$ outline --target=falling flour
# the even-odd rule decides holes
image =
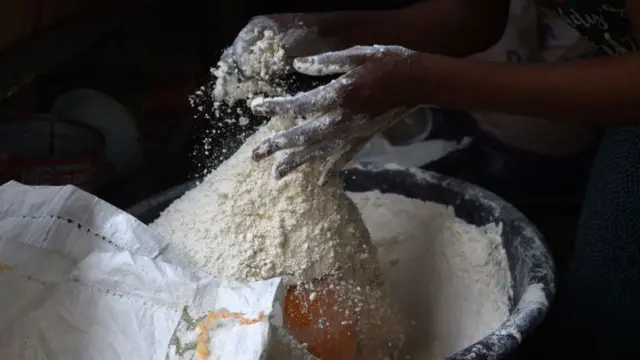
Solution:
[[[223,56],[216,66],[209,71],[213,80],[202,85],[189,99],[197,119],[210,125],[198,134],[201,141],[197,143],[192,154],[196,162],[197,172],[196,177],[200,178],[208,174],[237,150],[253,131],[255,125],[260,125],[260,121],[251,121],[252,114],[248,106],[243,106],[245,101],[249,101],[259,95],[277,96],[286,94],[286,83],[279,78],[287,71],[286,57],[275,34],[271,31],[265,31],[259,41],[250,48],[248,54],[243,54],[246,64],[245,73],[241,72],[234,62],[227,56]]]
[[[285,54],[279,43],[279,40],[272,31],[264,31],[260,40],[250,48],[249,53],[244,55],[248,58],[245,64],[249,65],[243,75],[232,63],[221,60],[216,68],[212,69],[211,73],[216,79],[216,85],[213,91],[213,96],[216,101],[223,101],[231,103],[252,97],[257,94],[282,95],[282,89],[274,85],[273,78],[283,73],[287,67]]]
[[[289,285],[294,286],[306,303],[313,303],[315,298],[332,299],[331,314],[325,316],[340,317],[344,326],[353,325],[360,345],[358,355],[360,359],[384,359],[396,349],[401,335],[394,325],[394,316],[387,300],[386,289],[369,233],[356,207],[345,193],[338,178],[333,178],[323,186],[318,184],[322,171],[319,164],[313,162],[304,165],[285,178],[276,181],[273,169],[276,161],[288,152],[281,152],[259,162],[252,161],[252,149],[264,138],[295,126],[301,119],[285,117],[274,117],[245,141],[238,151],[208,175],[194,188],[170,205],[151,226],[170,241],[170,253],[180,257],[181,262],[214,276],[242,281],[262,280],[277,277],[284,277]],[[229,65],[220,65],[215,73],[218,78],[217,88],[221,86],[226,89],[218,93],[230,103],[242,98],[249,99],[263,91],[259,82],[237,84]],[[282,65],[277,39],[269,32],[265,32],[264,39],[253,47],[257,67],[267,67],[260,75],[275,73],[270,67]],[[317,318],[318,329],[332,319]],[[277,60],[269,61],[262,55],[265,51]],[[270,93],[277,93],[282,89],[273,88]]]
[[[502,230],[500,224],[491,224],[481,227],[471,225],[456,217],[451,208],[435,203],[417,200],[394,194],[375,192],[349,194],[358,207],[369,230],[374,244],[377,248],[382,267],[391,286],[392,300],[398,304],[404,319],[403,328],[407,329],[407,337],[404,352],[412,359],[435,360],[462,349],[481,339],[507,319],[509,312],[509,298],[511,294],[511,280],[505,251],[501,239]]]
[[[393,327],[381,328],[382,324],[388,324],[392,315],[381,281],[377,258],[366,227],[356,207],[344,192],[337,178],[322,187],[317,184],[321,169],[311,164],[278,181],[274,178],[272,169],[275,159],[266,159],[258,163],[251,161],[251,149],[261,138],[292,125],[285,119],[273,119],[259,130],[229,159],[194,188],[170,205],[151,226],[170,241],[171,252],[177,254],[192,267],[206,270],[210,275],[244,281],[267,279],[282,276],[288,277],[311,302],[313,295],[323,297],[329,293],[337,297],[335,305],[336,311],[345,312],[344,321],[356,324],[363,343],[367,341],[378,343],[377,338],[384,338],[384,347],[389,343],[398,345],[392,336],[371,334],[395,331]],[[316,290],[314,280],[331,281],[330,287],[321,286]],[[378,345],[372,345],[366,349],[378,349]],[[384,358],[368,356],[362,359]],[[382,349],[383,354],[391,351]]]
[[[321,171],[317,166],[307,165],[279,181],[274,178],[272,171],[277,155],[257,163],[251,159],[251,150],[264,137],[292,126],[293,119],[274,119],[249,138],[239,150],[193,189],[169,206],[151,226],[166,237],[191,266],[207,270],[211,275],[245,281],[261,280],[281,276],[291,276],[298,280],[311,280],[320,278],[338,270],[367,271],[368,256],[375,257],[369,238],[369,234],[355,206],[342,189],[338,178],[321,188],[317,183]]]
[[[151,226],[171,241],[170,251],[192,267],[204,270],[214,276],[246,281],[283,276],[309,302],[327,296],[327,288],[337,299],[334,309],[341,313],[345,324],[355,324],[359,343],[359,359],[389,359],[402,342],[401,329],[406,337],[402,353],[411,359],[428,360],[441,358],[482,338],[507,318],[510,278],[500,238],[501,227],[494,225],[478,228],[456,218],[451,210],[441,205],[380,193],[345,194],[337,178],[322,187],[318,186],[319,164],[307,164],[279,181],[273,177],[274,162],[287,153],[277,154],[258,163],[251,160],[251,151],[263,138],[298,124],[299,119],[277,117],[272,119],[246,140],[239,150],[208,175],[193,189],[169,206]],[[259,94],[282,95],[284,90],[267,80],[284,68],[284,56],[273,33],[265,32],[263,38],[251,50],[255,79],[242,79],[230,64],[221,62],[212,73],[217,78],[215,89],[208,96],[231,104],[240,99],[250,100]],[[230,122],[247,123],[242,113],[227,113]]]

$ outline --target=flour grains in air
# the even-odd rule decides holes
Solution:
[[[259,280],[283,276],[310,301],[328,295],[316,288],[318,280],[336,299],[334,311],[341,312],[346,323],[357,322],[357,336],[363,349],[360,359],[376,359],[390,352],[389,347],[396,344],[398,329],[393,326],[382,327],[393,321],[375,251],[368,231],[357,208],[345,193],[338,178],[331,179],[325,186],[318,186],[321,170],[317,163],[306,164],[281,180],[275,180],[273,169],[275,162],[287,152],[282,152],[256,163],[251,158],[252,149],[264,138],[297,125],[298,119],[275,116],[244,142],[238,151],[203,178],[199,184],[169,206],[151,226],[171,242],[167,252],[180,257],[180,263],[204,271],[213,276],[244,281]],[[230,66],[221,64],[214,72],[217,76],[216,89],[211,95],[215,100],[222,96],[226,105],[242,99],[250,100],[259,93],[283,94],[284,89],[276,87],[263,91],[266,82],[252,80],[239,83],[236,73],[229,72]],[[271,34],[265,33],[264,40],[272,44],[257,44],[252,48],[257,64],[264,67],[285,66],[279,59],[281,53]],[[275,73],[277,69],[265,69],[261,75]],[[234,120],[244,121],[239,113]],[[324,319],[317,319],[321,328]]]

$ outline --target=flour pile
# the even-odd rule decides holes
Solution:
[[[218,67],[212,70],[212,74],[216,79],[215,87],[213,90],[213,97],[219,102],[224,101],[229,103],[233,103],[239,100],[252,98],[256,95],[260,94],[273,95],[282,95],[282,88],[274,84],[274,78],[285,72],[287,66],[285,53],[280,45],[279,40],[272,31],[265,31],[261,40],[256,43],[250,50],[247,63],[249,67],[243,75],[229,62],[221,61],[218,63]]]
[[[399,303],[408,337],[403,350],[411,359],[436,360],[466,347],[483,338],[507,319],[509,312],[509,298],[512,294],[511,281],[506,255],[501,240],[502,226],[494,224],[478,227],[468,224],[455,216],[452,209],[436,203],[425,202],[393,194],[383,194],[376,192],[348,194],[356,203],[372,236],[372,241],[377,248],[383,269],[392,288],[392,301]]]
[[[310,302],[317,298],[330,297],[334,300],[332,312],[339,315],[342,325],[354,325],[360,346],[358,357],[364,359],[386,358],[397,346],[399,341],[392,317],[376,256],[368,231],[356,207],[344,192],[338,179],[332,179],[322,188],[318,184],[322,169],[316,164],[306,164],[284,179],[276,180],[273,171],[275,160],[287,154],[277,154],[258,163],[251,160],[251,151],[264,137],[295,126],[299,119],[275,117],[246,140],[238,151],[202,180],[200,184],[169,206],[151,226],[170,241],[171,252],[177,254],[192,267],[205,270],[213,276],[245,281],[283,277],[287,278],[300,294],[298,298]],[[262,93],[275,94],[284,92],[282,88],[270,86],[269,77],[284,68],[282,52],[273,33],[265,32],[264,37],[252,50],[261,80],[242,81],[228,64],[222,64],[213,72],[217,77],[215,98],[224,98],[227,103],[250,98]],[[335,319],[317,319],[321,329],[324,321],[335,323]]]
[[[313,280],[332,273],[345,264],[358,264],[353,270],[366,269],[367,255],[376,253],[370,248],[369,234],[356,208],[344,193],[337,179],[322,189],[317,184],[321,169],[309,165],[278,181],[273,176],[274,158],[255,163],[251,158],[251,150],[265,136],[290,127],[295,123],[293,119],[273,119],[247,140],[240,150],[207,177],[195,188],[173,203],[152,226],[166,236],[192,266],[206,269],[211,275],[243,281],[249,281],[289,275],[299,280]],[[354,254],[362,254],[354,259]]]
[[[258,163],[251,159],[252,149],[265,137],[296,125],[300,119],[275,117],[246,139],[239,150],[203,179],[201,183],[167,208],[151,226],[171,241],[170,250],[191,266],[205,271],[214,276],[247,281],[283,276],[294,293],[292,303],[288,292],[285,320],[289,314],[318,308],[318,298],[330,303],[330,313],[321,312],[312,327],[353,337],[352,328],[357,338],[356,359],[396,359],[401,355],[409,359],[436,360],[464,348],[487,335],[507,318],[511,293],[511,281],[499,225],[472,226],[457,218],[451,209],[441,205],[378,192],[345,194],[337,178],[322,187],[317,184],[321,171],[318,164],[307,164],[280,180],[275,180],[273,169],[276,160],[287,152],[279,153]],[[286,88],[273,79],[286,68],[284,55],[273,33],[267,31],[248,56],[253,60],[255,78],[243,79],[230,64],[222,63],[214,70],[215,86],[203,89],[200,94],[231,104],[244,100],[251,101],[262,94],[286,96]],[[289,327],[298,341],[309,344],[300,346],[290,339],[277,349],[274,356],[299,358],[306,348],[320,358],[350,359],[355,357],[322,356],[314,351],[313,339]],[[229,108],[214,115],[243,126],[246,114]],[[216,103],[212,111],[220,111],[220,103]],[[339,329],[335,329],[337,313]],[[397,351],[403,341],[401,354]]]

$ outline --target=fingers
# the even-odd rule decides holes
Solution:
[[[276,23],[267,17],[260,16],[252,19],[239,33],[230,48],[225,53],[228,51],[233,58],[243,76],[248,77],[253,76],[250,55],[252,51],[252,47],[262,38],[267,30],[277,33],[278,27]]]
[[[333,141],[331,142],[322,142],[310,147],[300,149],[300,150],[293,151],[278,161],[275,166],[275,176],[278,180],[284,177],[302,165],[314,159],[328,157],[338,149],[342,143],[339,141]]]
[[[293,35],[285,35],[282,40],[281,43],[286,54],[292,61],[296,58],[309,56],[324,53],[329,51],[333,51],[342,47],[340,43],[336,40],[319,37],[315,31],[308,31],[302,39],[293,38]]]
[[[297,71],[307,75],[316,76],[322,76],[338,74],[349,72],[369,60],[372,56],[376,56],[380,54],[384,51],[382,47],[362,46],[356,46],[345,50],[329,52],[313,56],[299,58],[295,59],[293,65]]]
[[[304,73],[315,75],[325,75],[343,72],[349,72],[325,85],[309,91],[292,96],[263,99],[256,99],[250,105],[254,114],[262,116],[302,116],[312,113],[324,113],[336,108],[341,104],[342,96],[347,89],[362,72],[357,67],[371,57],[384,53],[384,48],[359,46],[342,51],[330,52],[305,58],[299,58],[294,61],[295,68]]]
[[[273,116],[277,115],[298,117],[314,113],[325,113],[337,107],[340,102],[340,96],[342,88],[349,83],[340,79],[336,79],[327,84],[307,92],[301,93],[293,96],[266,98],[259,98],[252,101],[250,106],[254,114],[262,116]]]
[[[308,146],[318,141],[326,136],[339,121],[339,115],[335,113],[330,113],[316,117],[305,122],[288,130],[280,132],[268,138],[261,141],[252,151],[252,157],[255,161],[259,161],[279,151],[296,147]]]
[[[303,27],[297,27],[291,28],[283,33],[279,39],[281,47],[283,48],[288,57],[293,57],[297,54],[301,54],[301,49],[303,55],[305,47],[313,49],[315,40],[315,30]]]
[[[343,147],[340,151],[333,155],[324,163],[319,181],[319,185],[322,186],[326,185],[331,178],[338,176],[340,171],[346,167],[346,166],[362,149],[366,144],[369,138],[363,138],[354,141]]]
[[[250,76],[250,69],[251,71],[250,61],[251,47],[260,39],[258,29],[254,27],[251,24],[241,31],[236,39],[229,49],[224,53],[229,53],[243,76]]]

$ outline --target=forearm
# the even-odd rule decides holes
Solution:
[[[618,124],[640,123],[640,53],[598,59],[552,64],[538,64],[526,65],[484,62],[446,58],[437,58],[427,55],[420,55],[423,60],[417,62],[415,69],[418,80],[414,86],[430,90],[418,93],[422,98],[418,102],[465,110],[479,110],[570,121],[582,121],[605,125]]]
[[[477,0],[429,0],[410,7],[391,11],[355,11],[320,14],[319,29],[320,35],[340,39],[347,47],[358,45],[398,45],[419,51],[458,57],[470,55],[485,50],[497,42],[502,36],[508,15],[509,1],[500,0],[477,2]]]

